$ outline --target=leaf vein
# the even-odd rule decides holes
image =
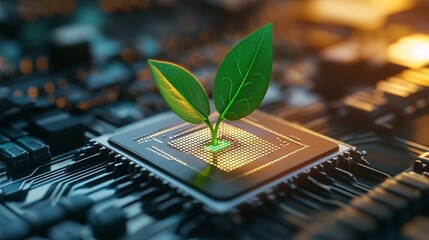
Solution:
[[[241,70],[240,63],[239,59],[235,56],[232,57],[237,61],[237,67],[240,77],[243,78],[243,75]]]
[[[251,63],[249,68],[246,72],[246,74],[243,79],[238,89],[241,89],[245,83],[248,76],[253,66],[260,49],[262,42],[267,34],[264,33],[261,38],[258,44],[256,51],[254,55]],[[232,99],[230,99],[230,101],[227,106],[221,114],[222,119],[223,118],[225,114],[226,114],[237,96],[240,91],[237,91]],[[234,114],[237,116],[235,113]]]
[[[228,98],[231,99],[232,93],[232,89],[234,84],[233,83],[232,79],[231,79],[228,77],[224,77],[224,79],[228,80],[230,83],[231,84],[229,88],[229,94]]]
[[[225,106],[225,102],[223,98],[220,96],[219,97],[219,98],[222,102],[222,106]]]

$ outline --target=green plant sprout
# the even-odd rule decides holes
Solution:
[[[149,59],[148,63],[156,83],[161,94],[167,103],[174,112],[185,121],[195,124],[206,123],[210,130],[212,139],[210,146],[208,146],[209,151],[215,152],[230,144],[226,141],[218,140],[218,132],[220,123],[224,120],[232,121],[241,119],[254,111],[261,103],[267,91],[272,71],[272,24],[269,23],[246,37],[233,48],[226,56],[220,65],[215,77],[213,95],[214,103],[219,116],[214,126],[208,118],[211,112],[208,95],[200,83],[190,72],[178,65],[168,62]]]

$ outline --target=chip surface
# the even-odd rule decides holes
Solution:
[[[257,111],[248,117],[238,121],[221,123],[219,138],[229,143],[217,151],[212,151],[206,148],[211,138],[209,131],[205,125],[193,125],[184,122],[172,114],[168,114],[161,118],[132,126],[109,137],[108,142],[121,150],[135,157],[137,161],[148,164],[212,198],[219,200],[228,200],[300,168],[310,164],[325,157],[339,152],[339,144],[324,137],[279,119]],[[159,129],[154,131],[149,129]]]

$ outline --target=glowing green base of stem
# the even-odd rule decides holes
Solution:
[[[217,136],[218,134],[219,126],[223,119],[222,117],[219,117],[213,128],[213,126],[209,119],[205,119],[204,122],[206,123],[210,130],[212,138],[211,146],[215,147],[215,146],[219,145],[218,142]]]
[[[206,145],[205,144],[205,149],[209,151],[209,152],[216,153],[230,146],[231,144],[230,142],[222,140],[218,140],[217,143],[218,144],[214,146],[210,143]]]

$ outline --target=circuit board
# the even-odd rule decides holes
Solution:
[[[28,0],[0,2],[0,239],[324,239],[426,239],[428,235],[429,208],[429,47],[428,2],[408,0],[388,1],[369,0],[355,1],[283,1],[277,0],[233,1],[99,0]],[[272,79],[265,98],[258,110],[237,121],[222,121],[219,127],[220,140],[218,147],[211,147],[211,133],[205,124],[188,124],[172,113],[156,87],[147,63],[148,58],[175,62],[192,71],[212,98],[213,83],[219,64],[231,48],[247,35],[269,22],[273,25],[273,57]],[[215,124],[218,114],[212,112],[208,120]]]

